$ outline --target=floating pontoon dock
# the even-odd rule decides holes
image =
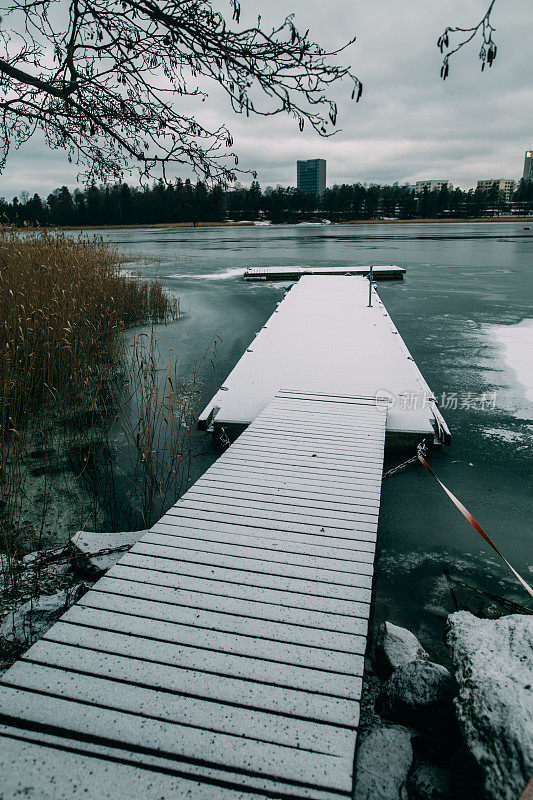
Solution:
[[[265,281],[296,280],[305,275],[350,275],[367,276],[370,272],[370,266],[335,267],[329,266],[281,266],[277,267],[248,267],[244,274],[244,279],[252,281]],[[380,265],[372,267],[374,280],[402,279],[406,271],[405,268],[394,265]]]
[[[30,797],[34,800],[256,800],[260,798],[310,798],[314,800],[350,800],[353,790],[353,767],[368,624],[384,447],[386,408],[363,400],[282,392],[168,513],[2,677],[0,689],[0,797]]]
[[[304,276],[288,294],[201,417],[203,425],[242,434],[166,515],[0,678],[0,797],[39,800],[262,800],[351,800],[354,786],[353,768],[367,637],[386,432],[403,440],[446,435],[428,388],[375,292],[368,309],[369,282],[361,277]],[[427,401],[418,408],[412,398],[422,393]]]
[[[390,444],[412,444],[424,439],[448,442],[449,433],[432,393],[387,312],[376,291],[372,290],[372,306],[369,308],[369,281],[363,277],[303,276],[293,286],[200,416],[199,427],[212,429],[218,435],[232,439],[254,420],[281,388],[319,395],[323,393],[388,400],[387,439]]]

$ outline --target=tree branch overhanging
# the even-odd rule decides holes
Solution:
[[[225,125],[213,129],[198,122],[191,108],[190,99],[207,102],[209,81],[221,87],[236,114],[270,116],[286,113],[293,117],[301,130],[308,124],[322,137],[334,134],[339,110],[329,95],[332,85],[347,79],[353,99],[360,100],[363,85],[349,67],[337,65],[337,58],[354,40],[335,50],[325,50],[297,29],[290,15],[277,27],[268,31],[259,19],[252,27],[241,26],[239,0],[229,0],[230,22],[214,9],[210,0],[10,0],[3,6],[3,28],[0,32],[0,123],[0,170],[5,163],[10,146],[20,147],[40,127],[50,147],[66,149],[69,160],[84,166],[86,179],[121,178],[134,161],[143,176],[166,173],[176,164],[189,163],[200,178],[223,183],[234,179],[239,159],[230,151],[234,141]]]
[[[492,0],[482,19],[474,26],[466,28],[448,26],[438,39],[437,45],[444,56],[440,73],[443,80],[448,77],[451,57],[461,49],[481,34],[482,42],[479,57],[481,61],[481,70],[484,71],[486,65],[491,67],[497,55],[497,47],[493,40],[492,35],[495,30],[491,22],[491,16],[496,0]],[[463,36],[458,43],[450,49],[450,34],[459,34]]]

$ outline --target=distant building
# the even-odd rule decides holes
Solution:
[[[314,159],[310,160],[297,160],[297,187],[300,191],[313,193],[317,197],[322,195],[326,187],[326,160],[322,159]]]
[[[526,181],[533,181],[533,150],[529,150],[525,152],[524,164],[523,179]]]
[[[449,181],[443,180],[421,180],[416,182],[415,186],[415,190],[416,194],[421,193],[425,190],[432,191],[437,191],[441,189],[445,186],[451,188]]]
[[[515,181],[512,179],[506,179],[502,178],[500,179],[494,179],[478,180],[477,185],[477,190],[483,192],[488,192],[496,186],[500,195],[506,202],[510,201],[515,189]]]

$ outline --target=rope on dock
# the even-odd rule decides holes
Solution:
[[[458,499],[442,482],[433,471],[429,465],[425,457],[427,453],[427,447],[424,440],[418,445],[416,455],[389,470],[382,475],[382,480],[397,473],[410,464],[419,461],[425,468],[437,481],[441,487],[459,510],[468,521],[482,537],[503,560],[529,595],[533,598],[533,590],[512,565],[507,560],[488,535],[466,508]]]
[[[416,458],[420,461],[425,468],[436,480],[454,504],[468,521],[482,537],[503,560],[529,595],[533,598],[533,590],[529,585],[503,555],[473,516],[459,500],[443,483],[436,475],[431,468],[425,458],[423,453],[419,450]]]

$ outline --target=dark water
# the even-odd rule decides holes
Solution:
[[[443,412],[452,431],[452,446],[430,456],[435,471],[460,498],[500,546],[506,556],[531,582],[533,557],[531,542],[533,397],[528,399],[523,379],[510,367],[496,329],[533,319],[533,223],[529,231],[522,223],[294,226],[115,230],[103,233],[122,250],[144,260],[132,265],[146,276],[158,275],[170,291],[179,295],[183,316],[179,321],[158,329],[159,346],[164,354],[173,347],[186,378],[216,334],[220,337],[218,365],[204,364],[201,371],[203,405],[210,399],[283,295],[287,285],[245,283],[241,278],[245,266],[296,264],[320,265],[397,264],[408,268],[405,281],[379,284],[378,291],[435,396],[446,395]],[[388,618],[415,629],[435,655],[439,655],[444,616],[457,606],[494,614],[514,609],[497,598],[528,605],[528,597],[498,558],[453,507],[440,488],[421,467],[414,466],[384,481],[379,525],[375,619]],[[207,434],[196,434],[193,479],[197,478],[217,456]],[[526,369],[533,370],[533,348]]]

